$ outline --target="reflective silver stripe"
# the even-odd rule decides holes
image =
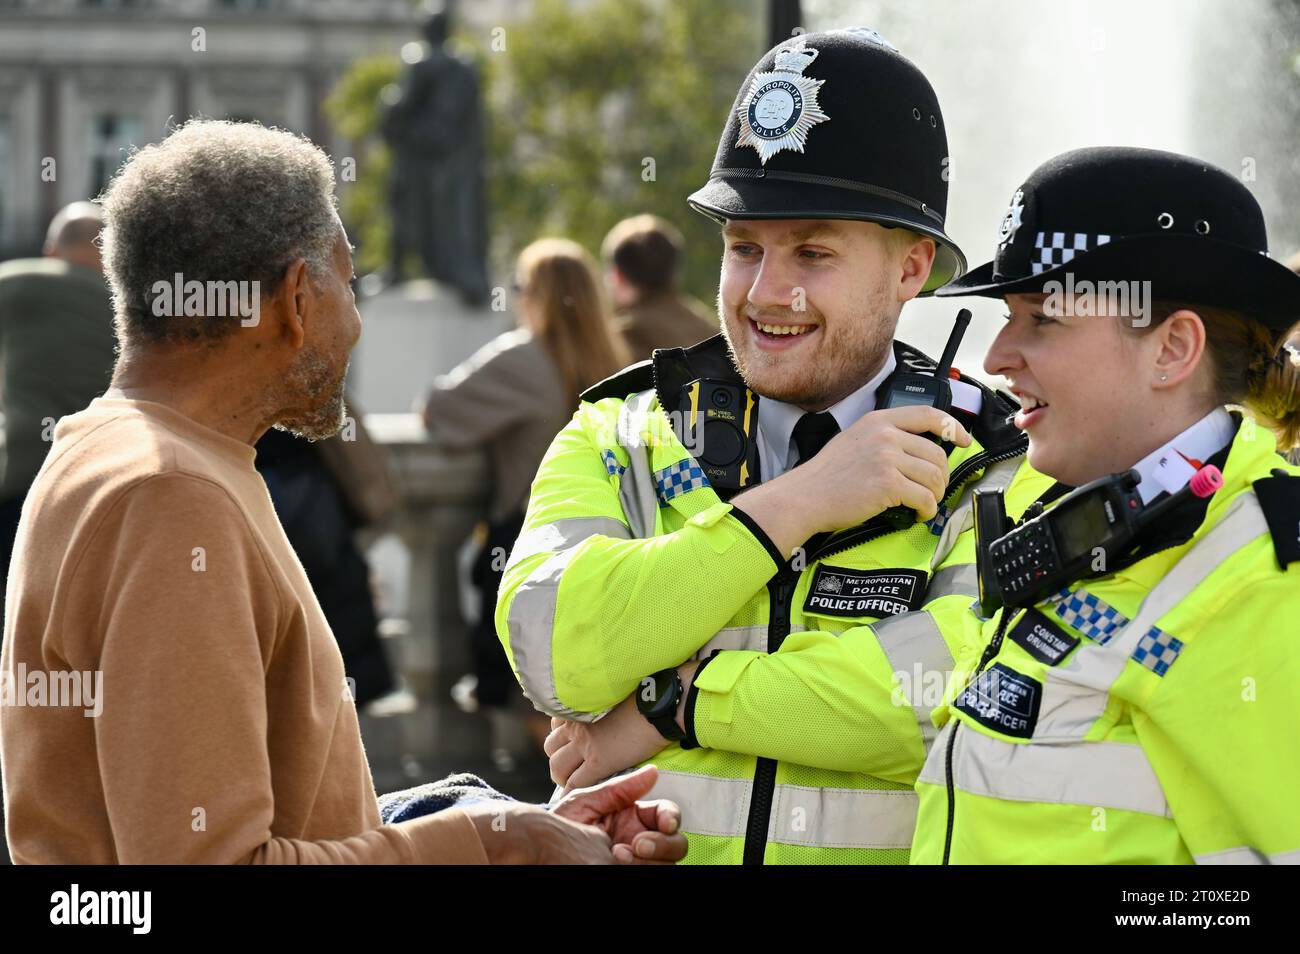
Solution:
[[[892,790],[825,788],[776,784],[767,840],[783,844],[835,848],[910,848],[918,803],[912,790]],[[682,808],[682,829],[687,833],[738,838],[746,836],[753,779],[729,779],[689,773],[662,771],[648,799],[666,798],[675,801]]]
[[[965,488],[959,498],[953,512],[945,523],[930,564],[932,569],[940,564],[952,550],[960,534],[974,527],[973,508],[973,494],[976,489],[1005,488],[1010,485],[1025,457],[1021,455],[1005,461],[1000,461],[988,468],[982,477]]]
[[[628,539],[631,535],[628,527],[616,519],[604,517],[575,517],[557,520],[551,523],[525,530],[516,541],[506,565],[507,571],[517,564],[540,553],[565,551],[592,536],[603,536],[620,539]]]
[[[593,722],[599,714],[577,712],[562,705],[557,698],[552,663],[552,636],[558,591],[563,573],[576,550],[571,547],[556,554],[536,568],[517,589],[507,615],[507,625],[512,655],[524,693],[534,704],[549,714],[576,721]]]
[[[938,626],[928,612],[920,611],[896,616],[871,625],[877,640],[899,682],[900,687],[911,685],[911,693],[902,695],[912,707],[925,743],[928,747],[934,740],[935,730],[930,718],[934,705],[941,701],[942,689],[954,667],[953,658]],[[937,686],[938,692],[930,692],[931,686]],[[931,673],[939,673],[937,682]]]
[[[1204,855],[1195,856],[1194,861],[1199,865],[1300,865],[1300,849],[1267,855],[1255,848],[1241,846]]]
[[[925,598],[926,602],[941,597],[955,594],[977,599],[979,595],[977,569],[974,563],[963,563],[945,567],[935,572],[930,581]]]
[[[1087,640],[1067,665],[1044,670],[1043,698],[1033,738],[1037,741],[1082,739],[1106,709],[1110,688],[1123,671],[1139,640],[1154,624],[1195,590],[1211,573],[1241,549],[1269,531],[1254,492],[1239,494],[1219,522],[1185,554],[1148,593],[1133,620],[1104,646]]]
[[[752,778],[732,779],[661,770],[655,785],[646,799],[671,799],[682,809],[682,830],[693,834],[741,837],[746,833],[752,784]]]
[[[1013,743],[985,735],[967,725],[958,735],[953,754],[953,783],[962,792],[1004,800],[1099,807],[1130,811],[1168,818],[1173,817],[1155,772],[1140,745],[1108,742],[1079,742],[1063,744]],[[949,736],[957,719],[945,725],[921,774],[921,781],[938,785],[946,784],[944,763]]]
[[[811,787],[777,784],[767,839],[774,843],[829,848],[909,849],[913,839],[918,803],[916,793],[909,789],[891,790]]]
[[[649,453],[641,434],[641,426],[646,410],[657,398],[652,389],[629,396],[620,409],[617,424],[618,443],[628,452],[629,464],[620,479],[619,498],[633,538],[647,538],[653,536],[659,509],[654,480],[649,465]]]
[[[957,723],[956,719],[950,718],[939,732],[937,737],[929,749],[927,757],[917,781],[929,784],[946,786],[945,762],[946,756],[947,740]]]
[[[729,627],[719,630],[698,652],[694,658],[701,659],[707,658],[714,650],[748,650],[762,652],[767,652],[767,638],[769,627],[766,623],[761,625]],[[791,634],[804,631],[803,626],[791,626]]]

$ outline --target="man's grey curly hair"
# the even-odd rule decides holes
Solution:
[[[104,209],[103,261],[114,295],[116,328],[121,345],[217,341],[239,325],[239,318],[157,316],[153,307],[155,282],[171,283],[178,272],[185,282],[259,282],[262,296],[273,293],[290,262],[301,256],[314,276],[329,269],[339,226],[335,211],[334,174],[328,155],[308,140],[285,131],[256,124],[194,119],[179,127],[162,142],[139,149],[123,165],[100,200]]]

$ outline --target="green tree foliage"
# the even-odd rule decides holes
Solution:
[[[457,47],[476,61],[483,77],[488,119],[488,175],[493,264],[497,275],[507,274],[517,250],[541,235],[567,235],[596,252],[607,229],[624,216],[651,211],[675,223],[686,235],[688,251],[683,278],[685,287],[708,301],[715,297],[720,246],[715,225],[690,210],[684,199],[705,182],[727,113],[740,83],[763,48],[763,4],[756,0],[597,0],[588,4],[538,0],[527,15],[494,36],[460,32]],[[359,180],[343,212],[363,245],[362,268],[376,268],[383,260],[388,239],[382,177],[388,167],[375,135],[379,91],[400,74],[400,61],[383,59],[359,61],[333,92],[327,108],[344,136],[372,143],[358,160]]]
[[[396,57],[379,56],[361,59],[355,62],[331,92],[325,104],[325,111],[339,133],[353,143],[353,156],[356,160],[356,181],[346,192],[341,212],[353,242],[358,246],[356,268],[359,273],[380,270],[387,261],[390,233],[385,189],[390,163],[390,152],[377,133],[380,114],[380,97],[384,88],[399,81],[402,62]]]

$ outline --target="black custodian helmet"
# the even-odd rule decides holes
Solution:
[[[860,28],[799,35],[769,50],[744,80],[723,132],[708,182],[687,200],[694,209],[720,222],[747,219],[851,219],[904,227],[937,241],[937,256],[924,292],[931,291],[960,276],[965,268],[965,256],[944,231],[949,163],[944,121],[934,90],[922,72],[873,30]]]

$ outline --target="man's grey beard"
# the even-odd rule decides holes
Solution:
[[[303,354],[302,359],[287,377],[289,400],[294,403],[319,397],[318,402],[307,408],[293,407],[282,412],[274,427],[310,441],[323,440],[335,436],[345,425],[347,412],[344,399],[346,371],[335,379],[329,365],[314,352]]]

